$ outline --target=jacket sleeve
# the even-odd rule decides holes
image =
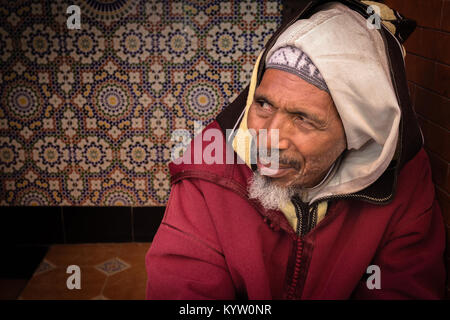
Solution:
[[[372,264],[379,266],[381,279],[381,289],[368,289],[366,279],[360,282],[357,289],[354,293],[354,298],[361,299],[443,299],[445,290],[445,268],[444,263],[445,231],[439,206],[435,200],[433,207],[419,214],[407,214],[389,236],[389,238],[376,255]],[[371,282],[372,278],[367,280]]]
[[[209,215],[210,213],[202,193],[193,181],[183,180],[172,187],[170,197],[163,220],[158,230],[154,240],[146,256],[146,267],[148,276],[147,285],[147,299],[235,299],[234,287],[225,262],[216,234],[216,229]]]

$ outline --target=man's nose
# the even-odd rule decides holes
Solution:
[[[289,136],[290,136],[289,131],[289,121],[288,116],[276,113],[272,118],[270,118],[265,129],[267,129],[267,149],[275,149],[284,150],[289,148],[290,143]]]

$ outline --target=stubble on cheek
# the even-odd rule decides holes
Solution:
[[[316,186],[324,178],[334,161],[336,160],[337,156],[335,157],[331,154],[326,155],[318,156],[312,156],[307,158],[303,164],[302,168],[297,172],[290,177],[289,180],[285,186],[287,187],[306,188],[310,188]]]

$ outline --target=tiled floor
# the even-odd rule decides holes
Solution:
[[[144,259],[151,243],[103,243],[101,244],[89,244],[55,245],[51,246],[47,254],[20,295],[18,299],[105,299],[138,300],[145,299],[146,275]],[[66,272],[69,265],[77,265],[80,269],[80,289],[67,289],[68,278],[74,274]],[[72,278],[68,281],[73,283]]]

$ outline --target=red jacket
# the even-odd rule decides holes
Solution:
[[[164,218],[146,257],[146,265],[148,274],[147,299],[232,299],[237,298],[260,299],[343,299],[353,298],[366,299],[393,299],[410,298],[437,299],[443,297],[445,286],[444,252],[445,240],[443,220],[435,198],[428,158],[422,147],[422,138],[410,103],[402,53],[394,36],[382,28],[380,32],[385,43],[391,75],[401,112],[397,152],[390,165],[373,184],[355,193],[330,199],[326,216],[308,233],[301,237],[293,230],[282,212],[265,210],[247,196],[247,182],[253,173],[246,164],[171,164],[172,188]],[[234,127],[242,113],[248,93],[248,87],[217,118],[208,128],[226,129]],[[369,289],[366,280],[371,280],[374,272],[367,273],[367,268],[372,265],[379,266],[381,289]],[[368,8],[357,0],[338,0],[365,16]],[[320,2],[315,1],[293,19],[309,16]],[[291,22],[286,22],[267,43],[269,49]],[[402,41],[408,36],[400,28],[396,33]],[[257,77],[262,78],[263,67]],[[222,144],[228,147],[222,135]],[[204,150],[207,143],[200,142]]]
[[[300,298],[305,299],[346,299],[350,298],[379,299],[415,298],[432,299],[442,298],[444,293],[445,273],[443,260],[445,240],[444,226],[439,208],[435,200],[428,157],[423,149],[405,165],[398,176],[396,196],[391,203],[382,206],[356,200],[340,200],[330,202],[326,217],[310,232],[302,238],[298,238],[282,213],[278,211],[266,211],[246,197],[246,181],[253,173],[245,164],[225,165],[170,165],[173,185],[165,216],[146,257],[148,276],[147,299],[233,299],[237,298],[262,299]],[[365,279],[372,274],[365,273],[369,265],[378,265],[381,272],[381,289],[368,290]],[[208,128],[218,128],[217,122],[213,122]]]

